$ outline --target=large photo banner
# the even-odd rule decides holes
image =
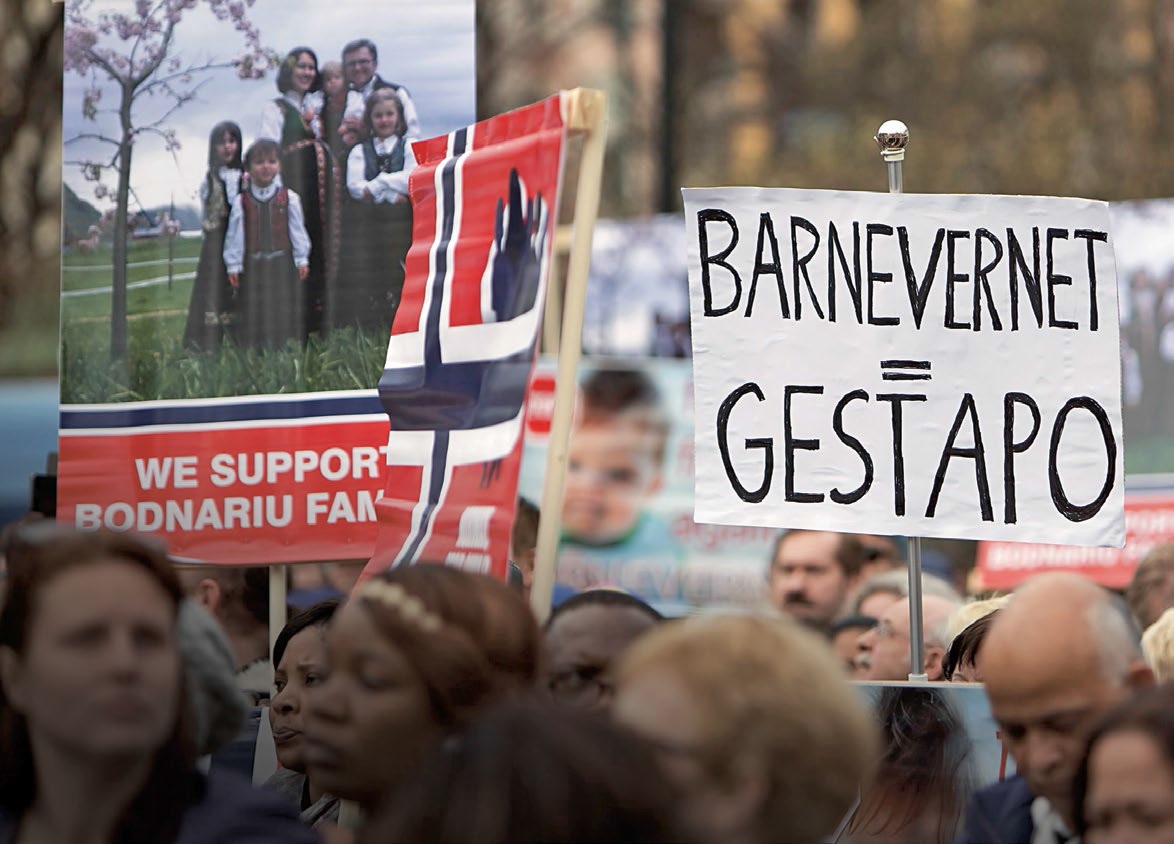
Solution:
[[[69,0],[66,6],[64,113],[65,218],[63,252],[59,517],[77,524],[164,533],[174,555],[213,562],[256,563],[369,557],[377,531],[375,502],[385,488],[388,415],[375,389],[385,364],[391,325],[404,294],[404,273],[414,225],[408,184],[416,164],[411,142],[470,124],[475,120],[474,2],[442,0],[434,3],[284,0],[134,3],[129,0]]]
[[[696,406],[696,517],[699,522],[1110,546],[1122,545],[1124,479],[1117,288],[1108,205],[1097,201],[1035,197],[906,195],[747,188],[685,189]]]

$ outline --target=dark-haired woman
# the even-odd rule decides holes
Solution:
[[[1138,693],[1108,713],[1093,732],[1074,784],[1076,831],[1082,844],[1174,844],[1174,685],[1167,684]]]
[[[42,522],[19,531],[7,549],[8,591],[0,618],[0,842],[7,844],[70,844],[238,842],[307,842],[315,839],[279,798],[253,789],[245,782],[207,781],[197,771],[176,635],[181,586],[161,548],[126,534],[77,532]]]
[[[423,760],[493,703],[528,692],[534,685],[540,640],[537,625],[523,599],[504,582],[438,565],[415,565],[398,568],[361,586],[335,616],[327,630],[328,671],[325,681],[305,691],[306,764],[309,776],[329,792],[357,802],[368,818]]]
[[[264,785],[285,795],[298,806],[302,823],[318,828],[338,824],[339,800],[322,789],[306,775],[303,709],[305,691],[321,683],[325,676],[325,630],[339,604],[335,599],[321,602],[294,616],[281,631],[274,643],[273,655],[275,693],[270,702],[269,718],[280,768]]]
[[[324,326],[325,291],[334,275],[337,255],[337,205],[340,177],[334,158],[327,145],[316,137],[314,129],[324,105],[316,53],[308,47],[296,47],[287,54],[278,72],[277,87],[280,95],[263,108],[259,137],[278,141],[282,149],[281,174],[283,185],[299,195],[303,207],[305,226],[311,242],[308,276],[303,284],[305,312],[304,334],[320,331]]]
[[[217,351],[224,335],[231,308],[232,287],[228,283],[223,251],[228,218],[233,203],[240,191],[243,173],[241,129],[235,122],[225,121],[214,126],[209,136],[208,170],[199,188],[202,207],[202,241],[183,339],[184,347],[209,352]]]

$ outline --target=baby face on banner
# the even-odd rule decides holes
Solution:
[[[646,501],[660,490],[663,482],[661,467],[664,436],[640,421],[638,412],[584,422],[572,434],[568,452],[566,486],[562,517],[563,529],[570,539],[591,544],[613,543],[624,539],[636,527]]]

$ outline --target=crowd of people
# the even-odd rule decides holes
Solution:
[[[402,291],[405,257],[411,241],[411,207],[408,198],[408,176],[416,164],[408,140],[419,136],[419,118],[407,88],[378,76],[378,47],[368,39],[358,39],[343,46],[340,61],[320,62],[309,47],[294,47],[281,63],[276,82],[278,95],[264,107],[255,136],[246,147],[239,121],[220,121],[209,133],[208,170],[200,186],[203,238],[184,334],[186,347],[214,352],[226,338],[243,347],[269,348],[347,327],[388,329]]]
[[[401,567],[357,584],[346,599],[321,601],[292,615],[269,647],[265,569],[175,568],[161,544],[129,533],[82,532],[45,520],[12,529],[4,543],[7,576],[0,618],[0,842],[571,842],[1022,842],[1026,844],[1168,842],[1174,834],[1174,687],[1156,683],[1170,674],[1174,548],[1160,546],[1145,559],[1124,598],[1071,573],[1038,575],[1006,597],[965,603],[948,583],[927,576],[923,595],[924,664],[911,666],[908,582],[902,543],[892,538],[797,530],[781,534],[768,565],[763,607],[668,618],[633,594],[611,589],[585,590],[560,601],[541,625],[516,584],[439,565]],[[981,685],[1014,771],[991,785],[973,780],[969,739],[944,682],[909,682],[911,676]]]

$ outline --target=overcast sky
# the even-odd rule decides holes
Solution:
[[[474,0],[257,0],[248,13],[261,32],[263,43],[283,55],[294,46],[308,46],[316,51],[320,63],[338,58],[343,43],[358,37],[369,37],[379,46],[379,73],[383,78],[407,86],[418,109],[423,137],[431,137],[475,121]],[[263,104],[277,96],[275,71],[260,80],[240,81],[231,70],[201,74],[198,98],[178,110],[166,124],[176,132],[182,145],[175,159],[157,136],[146,136],[135,148],[132,163],[132,186],[143,205],[153,207],[170,203],[198,205],[197,188],[207,167],[207,138],[212,125],[229,118],[241,124],[246,146],[257,134]],[[186,13],[177,30],[175,53],[191,64],[230,58],[243,50],[243,40],[230,23],[217,20],[202,4]],[[90,79],[67,72],[64,81],[64,138],[95,131],[95,124],[82,118],[81,101]],[[94,200],[92,184],[82,179],[78,167],[66,165],[63,178],[75,192],[104,210],[110,202]],[[141,98],[134,114],[138,123],[149,123],[164,112],[168,104],[161,98]],[[105,147],[79,142],[65,145],[66,161],[92,156],[110,156]],[[97,128],[114,135],[118,120],[113,113],[99,113]],[[117,108],[116,90],[107,83],[100,106],[107,110]],[[99,0],[98,9],[133,9],[131,0]],[[113,173],[106,183],[114,189]]]

